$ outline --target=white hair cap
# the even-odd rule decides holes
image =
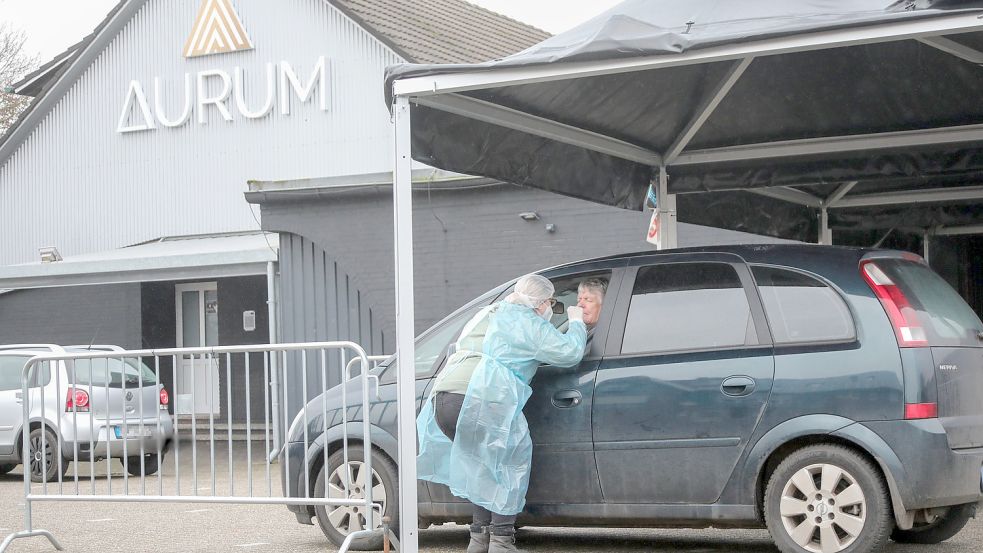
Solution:
[[[534,308],[554,295],[555,289],[551,281],[543,276],[532,274],[528,274],[519,278],[514,287],[514,291],[505,299],[511,303]]]

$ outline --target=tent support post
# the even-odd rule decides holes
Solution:
[[[657,193],[657,208],[659,223],[659,234],[657,247],[659,250],[672,249],[677,247],[677,227],[676,194],[668,194],[668,173],[665,165],[660,165],[659,170],[659,177]]]
[[[820,211],[819,231],[818,244],[825,245],[833,245],[832,232],[829,226],[828,211],[826,207],[822,207]]]
[[[394,101],[394,130],[395,144],[393,192],[394,206],[394,239],[396,290],[397,407],[398,411],[398,453],[400,549],[401,553],[418,553],[418,523],[415,408],[416,401],[414,360],[415,356],[412,194],[411,126],[409,98],[398,95]]]
[[[922,256],[926,263],[930,263],[930,242],[932,233],[930,229],[926,229],[923,234],[923,251]]]

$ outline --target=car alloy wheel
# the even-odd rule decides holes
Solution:
[[[366,498],[366,489],[369,483],[367,466],[361,461],[349,460],[348,464],[339,466],[329,476],[327,488],[327,497],[331,499],[346,499],[358,500]],[[334,506],[327,506],[327,517],[331,525],[340,533],[346,536],[350,533],[366,529],[367,519],[364,507]],[[385,513],[388,500],[386,490],[378,472],[373,468],[371,481],[372,491],[372,501],[377,507],[373,516],[373,529],[381,527],[381,517],[379,513]],[[347,468],[348,474],[346,479],[345,473]]]
[[[57,461],[54,457],[57,444],[57,437],[50,431],[37,428],[30,432],[28,441],[30,458],[28,465],[32,482],[55,481],[58,477]],[[42,441],[44,447],[42,450]],[[42,440],[42,432],[44,436]]]
[[[390,529],[398,529],[398,469],[390,458],[376,449],[372,448],[372,474],[370,479],[364,464],[365,452],[361,444],[349,445],[347,459],[342,449],[336,449],[318,469],[312,492],[313,496],[337,499],[364,499],[367,484],[372,486],[373,504],[373,528],[381,527],[381,514],[390,518]],[[333,505],[317,505],[314,509],[318,526],[333,544],[340,546],[351,532],[365,529],[366,517],[362,507],[337,507]],[[370,535],[354,539],[350,545],[350,551],[377,551],[383,548],[383,538],[381,530]]]
[[[800,469],[787,481],[782,492],[780,510],[783,524],[790,537],[805,550],[815,553],[836,553],[845,549],[854,543],[864,528],[867,514],[866,496],[854,477],[847,471],[833,464],[815,464]]]

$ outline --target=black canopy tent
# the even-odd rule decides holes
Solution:
[[[983,208],[983,104],[977,98],[983,82],[983,0],[629,0],[584,24],[509,58],[473,65],[402,65],[388,68],[386,86],[395,121],[394,189],[400,457],[400,516],[403,551],[416,551],[415,430],[411,158],[444,170],[489,177],[627,209],[644,209],[651,188],[656,191],[661,247],[674,247],[676,216],[681,221],[831,244],[831,228],[864,230],[909,227],[941,233],[983,232],[978,216]]]
[[[982,1],[779,0],[629,0],[576,28],[508,58],[476,65],[437,66],[403,65],[388,69],[387,91],[411,96],[413,158],[435,167],[499,179],[629,209],[642,209],[649,186],[665,168],[667,193],[676,196],[680,221],[815,241],[825,211],[831,228],[950,227],[976,223],[981,198],[983,107],[976,94],[983,89]]]

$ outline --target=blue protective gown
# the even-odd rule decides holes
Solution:
[[[529,384],[541,364],[569,367],[577,364],[584,355],[587,333],[584,322],[572,321],[565,335],[536,314],[532,308],[501,302],[481,311],[476,317],[489,317],[489,322],[482,346],[481,357],[470,381],[458,421],[455,440],[451,442],[437,426],[432,400],[426,401],[417,420],[419,444],[418,471],[420,479],[447,485],[454,495],[501,515],[519,514],[524,508],[532,460],[532,442],[522,410],[532,391]]]

